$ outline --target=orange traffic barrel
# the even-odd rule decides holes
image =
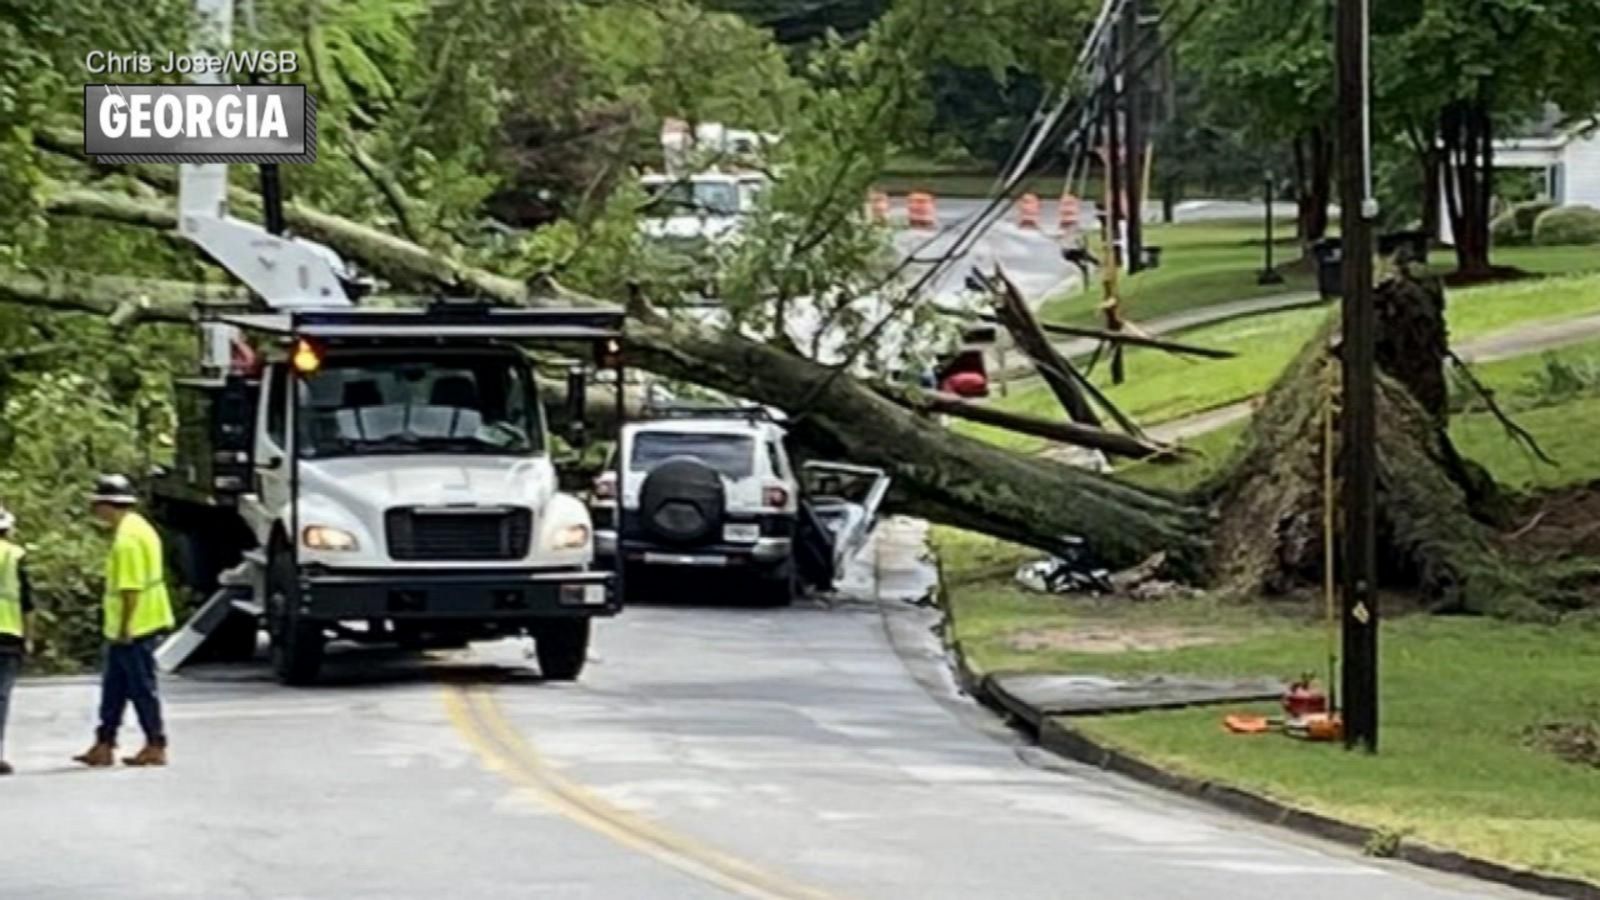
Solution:
[[[932,194],[925,192],[915,192],[907,196],[907,207],[908,225],[914,229],[933,229],[937,227],[937,218],[935,200]]]
[[[1064,193],[1060,199],[1058,224],[1060,229],[1063,233],[1075,231],[1079,228],[1081,214],[1080,201],[1070,193]]]
[[[1025,229],[1038,229],[1040,225],[1040,201],[1037,195],[1029,193],[1022,196],[1019,200],[1019,227]]]
[[[871,191],[869,195],[869,213],[872,221],[879,224],[887,223],[890,215],[890,199],[886,193],[879,191]]]

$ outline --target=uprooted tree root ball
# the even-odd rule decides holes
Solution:
[[[1555,567],[1521,564],[1505,552],[1496,522],[1504,504],[1495,485],[1482,470],[1459,455],[1448,438],[1436,366],[1416,363],[1418,348],[1444,346],[1441,301],[1430,315],[1415,316],[1417,305],[1390,304],[1392,309],[1407,309],[1409,336],[1388,335],[1379,345],[1383,369],[1377,394],[1378,454],[1378,528],[1380,579],[1386,587],[1417,590],[1435,611],[1541,619],[1585,604],[1569,576]],[[1321,583],[1324,563],[1326,450],[1339,454],[1338,408],[1342,379],[1332,323],[1304,349],[1265,398],[1233,463],[1200,491],[1215,512],[1214,559],[1216,584],[1230,593],[1280,595]],[[1438,286],[1401,277],[1385,284],[1380,294],[1433,294]],[[1420,384],[1438,411],[1428,409],[1391,373]],[[1330,407],[1336,412],[1330,440],[1325,417]],[[1340,497],[1335,465],[1334,498]]]

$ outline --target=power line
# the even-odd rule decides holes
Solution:
[[[968,216],[924,242],[912,256],[964,222],[966,227],[956,241],[908,288],[905,296],[895,303],[813,390],[799,406],[794,418],[800,419],[839,375],[853,365],[862,350],[875,342],[889,323],[905,313],[928,285],[945,273],[949,265],[970,252],[970,244],[985,233],[1016,202],[1012,192],[1033,172],[1038,163],[1037,151],[1050,137],[1058,134],[1060,122],[1068,111],[1075,107],[1077,127],[1072,131],[1068,145],[1080,148],[1092,121],[1091,104],[1098,103],[1115,90],[1115,78],[1134,65],[1146,42],[1141,40],[1116,60],[1087,96],[1073,100],[1063,87],[1063,99],[1049,118],[1050,128],[1037,133],[1030,151],[1007,179],[1001,190],[976,217]],[[1151,30],[1157,37],[1157,51],[1136,64],[1138,71],[1144,71],[1161,59],[1208,7],[1198,3],[1165,41],[1159,40],[1159,27]],[[1073,80],[1079,75],[1078,69],[1092,63],[1102,41],[1098,40],[1087,46],[1080,54]],[[903,259],[873,290],[880,290],[911,264]],[[1129,0],[1106,0],[1101,18],[1107,18]],[[1164,13],[1157,25],[1170,15],[1175,6]]]

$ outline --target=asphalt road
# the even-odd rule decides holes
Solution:
[[[21,774],[0,784],[0,897],[49,898],[829,897],[1406,898],[1505,896],[1481,885],[1377,861],[1266,829],[1023,747],[985,712],[956,696],[928,631],[932,614],[896,599],[875,603],[869,577],[858,600],[775,611],[675,605],[633,608],[599,631],[595,659],[579,685],[541,684],[517,642],[488,645],[437,659],[362,653],[340,657],[328,685],[297,691],[273,686],[260,667],[204,670],[166,682],[174,759],[168,770],[77,771],[66,761],[88,738],[95,687],[87,681],[27,683],[17,693],[10,750]],[[886,596],[922,590],[893,572],[878,586]]]

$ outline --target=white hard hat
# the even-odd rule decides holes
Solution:
[[[0,532],[8,532],[14,529],[16,522],[16,517],[6,508],[0,506]]]
[[[93,503],[102,503],[118,506],[132,506],[138,503],[138,496],[130,479],[121,474],[100,475],[88,499]]]

